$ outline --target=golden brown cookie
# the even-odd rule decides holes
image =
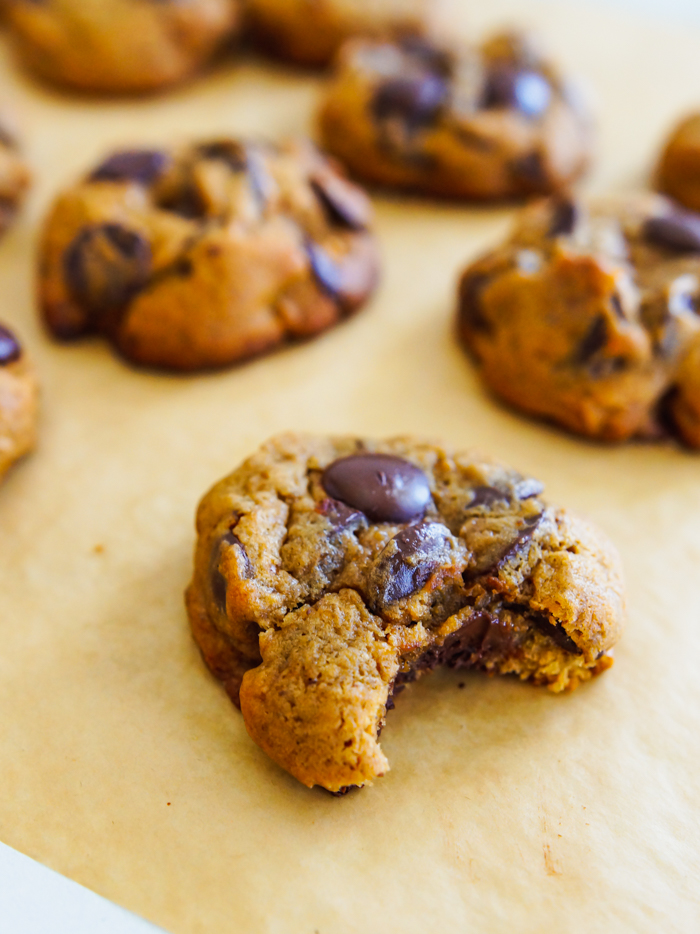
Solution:
[[[700,114],[692,114],[686,118],[675,128],[664,149],[657,172],[657,182],[659,190],[675,199],[681,204],[694,211],[700,211]]]
[[[625,611],[619,556],[603,534],[586,522],[544,501],[542,483],[472,453],[456,454],[438,445],[403,437],[381,442],[350,438],[318,438],[289,434],[274,438],[205,496],[198,509],[194,576],[186,597],[193,632],[207,663],[242,712],[248,733],[276,762],[309,787],[318,784],[333,792],[371,782],[390,768],[377,739],[402,687],[440,664],[516,676],[559,692],[576,686],[611,666],[610,650],[620,636]]]
[[[222,44],[234,34],[240,22],[241,0],[4,0],[5,17],[12,40],[21,59],[30,69],[49,81],[87,91],[125,93],[150,91],[180,82],[202,68]]]
[[[34,447],[35,439],[38,401],[38,388],[33,369],[14,334],[6,326],[0,325],[0,480],[14,463]]]
[[[475,360],[484,381],[499,396],[523,411],[556,422],[572,431],[606,441],[664,437],[670,430],[691,446],[700,446],[700,385],[695,370],[700,335],[700,216],[687,212],[660,196],[642,196],[588,203],[558,197],[525,209],[507,243],[472,264],[462,276],[459,304],[459,330],[463,342]]]
[[[272,349],[286,342],[313,336],[356,311],[371,296],[378,278],[377,248],[371,232],[372,212],[368,198],[309,143],[301,141],[276,146],[223,139],[171,151],[133,150],[116,153],[57,199],[48,219],[41,248],[40,299],[47,326],[61,340],[98,332],[108,338],[123,356],[139,364],[185,370],[223,366]]]
[[[591,146],[590,122],[569,86],[524,36],[506,33],[495,37],[478,48],[453,48],[410,37],[398,42],[354,41],[343,47],[337,72],[320,111],[320,131],[325,148],[343,160],[354,175],[369,182],[441,196],[476,199],[503,199],[556,191],[576,180],[588,165]]]
[[[259,45],[281,59],[302,65],[316,67],[328,64],[346,40],[357,35],[377,36],[389,34],[402,35],[419,35],[427,32],[441,0],[248,0],[247,14],[252,35]]]

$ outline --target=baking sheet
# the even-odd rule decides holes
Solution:
[[[231,132],[279,135],[309,129],[320,80],[260,62],[226,66],[196,84],[159,99],[107,102],[59,95],[24,78],[1,49],[2,85],[19,110],[37,180],[29,206],[0,248],[0,316],[17,328],[40,367],[44,391],[40,449],[0,489],[0,839],[176,934],[401,932],[696,931],[699,925],[700,751],[700,596],[700,457],[671,446],[598,447],[516,417],[486,397],[451,335],[454,285],[459,267],[507,230],[510,211],[380,198],[377,221],[386,265],[383,287],[368,311],[319,340],[224,373],[180,379],[129,369],[97,341],[65,348],[49,342],[35,318],[32,275],[37,228],[53,193],[111,147]],[[201,661],[189,636],[181,595],[190,575],[194,509],[201,494],[273,432],[287,429],[377,435],[411,432],[483,449],[547,481],[549,497],[586,513],[606,528],[621,550],[629,582],[629,625],[612,672],[567,697],[478,674],[439,672],[403,694],[381,739],[393,770],[372,787],[339,800],[296,784],[248,740],[241,719]],[[455,0],[454,13],[469,34],[490,23],[524,19],[539,28],[560,60],[588,78],[600,110],[600,163],[588,186],[599,191],[643,184],[662,135],[678,115],[700,99],[699,32],[664,30],[631,18],[494,0],[481,12]]]

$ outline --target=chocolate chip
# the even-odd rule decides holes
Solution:
[[[145,185],[151,184],[164,170],[168,162],[168,155],[156,150],[129,150],[120,152],[114,154],[105,161],[91,174],[90,179],[94,181],[106,180],[113,181],[122,181],[126,180],[138,182]]]
[[[351,531],[357,528],[367,525],[367,520],[364,514],[360,511],[351,508],[336,499],[326,498],[319,503],[316,507],[316,511],[327,518],[333,526],[334,531],[340,532]]]
[[[560,624],[553,624],[547,617],[541,616],[535,616],[532,621],[537,629],[552,640],[557,646],[572,654],[581,655],[582,651],[565,631]]]
[[[367,229],[369,211],[367,202],[363,194],[352,184],[334,173],[318,173],[310,179],[311,187],[319,200],[330,222],[335,225],[357,231]]]
[[[244,575],[247,579],[252,576],[252,567],[244,545],[235,533],[230,530],[219,539],[213,548],[210,563],[210,583],[212,595],[217,606],[222,613],[226,613],[226,604],[227,586],[226,581],[219,568],[222,556],[222,548],[237,546],[240,550],[244,564]]]
[[[201,195],[190,179],[184,183],[175,191],[169,194],[158,202],[159,207],[190,220],[200,219],[206,216],[206,206]]]
[[[341,258],[336,259],[325,249],[311,239],[306,240],[306,249],[313,275],[319,286],[338,304],[342,311],[350,313],[360,306],[367,298],[376,285],[378,272],[373,256],[373,249],[367,239],[362,243],[359,234],[352,248]]]
[[[510,163],[510,168],[515,180],[522,184],[526,184],[534,189],[538,190],[542,188],[547,184],[548,176],[546,168],[542,155],[538,150],[533,152]]]
[[[396,456],[379,454],[362,454],[342,458],[331,464],[323,473],[322,484],[328,495],[362,511],[373,521],[406,523],[422,517],[431,499],[431,492],[427,478],[421,470],[410,462]]]
[[[82,230],[72,242],[64,256],[64,272],[68,286],[75,300],[85,309],[94,313],[103,313],[121,309],[148,283],[151,270],[151,250],[147,241],[138,233],[114,223],[89,226]]]
[[[542,513],[525,519],[521,528],[506,550],[503,553],[492,570],[498,570],[506,563],[515,556],[522,550],[522,546],[531,541],[542,519]]]
[[[203,144],[197,147],[197,152],[202,158],[223,161],[235,172],[240,172],[245,170],[247,166],[247,159],[245,148],[239,143],[234,140],[220,140]]]
[[[601,350],[605,347],[608,339],[608,325],[605,316],[599,315],[594,321],[581,342],[576,349],[574,356],[574,363],[578,365],[586,365]]]
[[[381,610],[411,595],[421,589],[439,566],[451,564],[452,552],[452,539],[448,528],[438,523],[426,522],[403,529],[389,542],[380,554],[369,578],[369,586],[371,602],[376,610]]]
[[[508,62],[497,62],[492,65],[487,76],[481,104],[486,109],[505,108],[510,107],[518,110],[529,118],[536,118],[542,115],[550,105],[552,94],[551,86],[545,77],[538,72],[520,69]]]
[[[491,276],[481,273],[471,273],[463,277],[460,284],[459,307],[461,324],[466,330],[480,332],[485,334],[491,332],[491,326],[483,312],[482,295],[484,290],[491,280]]]
[[[383,82],[376,90],[372,104],[372,113],[377,122],[398,118],[410,128],[414,129],[434,123],[448,96],[448,88],[446,82],[437,75],[429,73],[421,73],[413,75],[407,75]]]
[[[666,215],[648,218],[643,225],[642,232],[645,239],[651,243],[678,252],[700,252],[700,215],[678,209],[674,209]]]
[[[21,356],[21,347],[18,341],[11,331],[0,324],[0,366],[6,366],[18,360]]]
[[[506,492],[490,486],[480,486],[473,489],[473,497],[467,508],[472,509],[481,506],[485,506],[490,508],[496,503],[502,503],[507,505],[511,499],[510,495]]]
[[[548,236],[553,238],[572,234],[579,220],[580,212],[576,202],[568,198],[558,198],[553,201],[552,210],[552,219],[548,232]]]

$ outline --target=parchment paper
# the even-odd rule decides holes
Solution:
[[[381,198],[377,210],[387,275],[371,308],[322,339],[220,374],[178,379],[129,369],[98,342],[61,348],[44,336],[33,309],[33,250],[40,220],[53,193],[112,146],[228,132],[280,134],[308,129],[321,81],[260,62],[227,66],[194,85],[157,100],[105,102],[60,96],[25,79],[2,52],[2,84],[17,103],[37,181],[30,204],[0,249],[0,316],[17,327],[40,367],[44,389],[41,447],[0,490],[0,839],[177,934],[248,932],[279,934],[341,934],[384,932],[694,932],[700,929],[700,746],[700,457],[671,446],[597,447],[509,413],[485,395],[452,336],[454,285],[459,267],[505,231],[511,212]],[[242,720],[202,663],[188,633],[181,595],[190,575],[194,509],[201,494],[273,432],[287,429],[384,435],[407,431],[483,449],[547,481],[550,498],[585,512],[605,528],[621,549],[629,584],[629,626],[611,672],[568,697],[555,697],[512,680],[439,672],[403,694],[381,739],[394,769],[373,787],[339,800],[304,788],[276,767],[247,739]],[[663,30],[632,19],[491,0],[485,12],[454,3],[465,27],[519,18],[538,26],[561,61],[588,78],[599,102],[600,159],[590,187],[602,191],[642,185],[666,129],[688,106],[700,103],[699,33]]]

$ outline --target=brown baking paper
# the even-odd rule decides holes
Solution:
[[[226,372],[182,379],[130,369],[98,341],[58,347],[43,333],[34,310],[32,274],[38,226],[53,193],[112,147],[232,132],[276,135],[308,129],[321,80],[260,62],[227,66],[191,86],[155,100],[105,102],[60,95],[23,78],[3,51],[0,67],[4,89],[17,106],[37,180],[29,206],[0,248],[0,316],[18,329],[40,367],[44,393],[40,448],[0,490],[0,839],[175,933],[348,934],[381,932],[694,932],[699,930],[700,752],[700,457],[670,445],[608,448],[584,442],[506,411],[484,394],[452,334],[454,286],[458,269],[506,230],[511,211],[384,198],[378,201],[378,225],[387,272],[380,293],[365,312],[322,338]],[[240,715],[205,668],[189,636],[182,595],[190,575],[195,505],[204,491],[270,435],[286,429],[382,436],[402,432],[433,436],[460,447],[476,446],[546,481],[551,499],[586,513],[608,531],[622,552],[629,586],[629,625],[611,672],[567,697],[481,674],[439,672],[403,693],[381,739],[393,770],[372,787],[340,799],[298,785],[248,740]],[[589,187],[600,191],[643,184],[666,129],[689,105],[700,104],[699,35],[611,15],[490,0],[487,11],[453,9],[467,28],[519,17],[539,27],[560,61],[589,79],[600,108],[600,161]]]

